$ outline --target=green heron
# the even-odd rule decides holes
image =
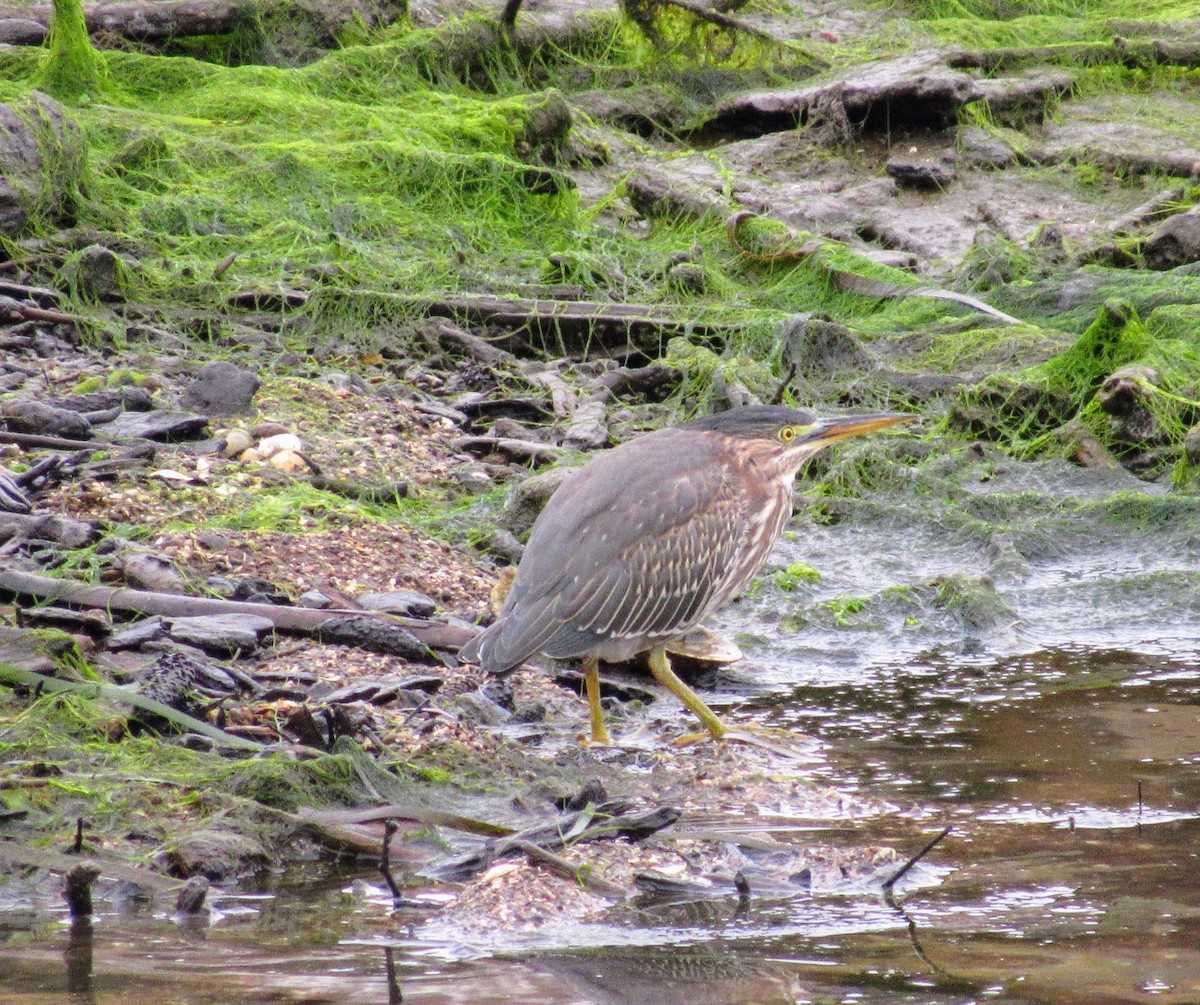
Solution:
[[[539,653],[555,658],[583,658],[593,742],[609,743],[600,705],[598,662],[622,662],[647,651],[651,673],[692,711],[715,738],[728,732],[721,720],[671,669],[665,647],[741,592],[760,570],[791,514],[793,480],[805,461],[832,442],[915,419],[905,414],[876,414],[823,418],[808,410],[777,406],[736,408],[641,436],[599,455],[567,478],[536,519],[515,577],[497,620],[461,649],[461,658],[498,674]]]

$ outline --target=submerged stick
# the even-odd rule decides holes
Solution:
[[[912,857],[883,884],[883,889],[890,893],[896,882],[905,875],[922,859],[938,845],[951,831],[952,827],[948,825],[940,832],[924,847]]]
[[[384,879],[395,901],[400,901],[402,897],[401,892],[392,874],[390,863],[390,847],[391,841],[398,829],[398,825],[394,820],[388,819],[384,825],[384,836],[378,868]]]

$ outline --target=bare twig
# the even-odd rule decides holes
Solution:
[[[620,886],[593,874],[589,866],[580,866],[530,841],[520,840],[511,845],[523,852],[531,861],[548,866],[554,871],[568,879],[579,883],[584,889],[612,899],[623,900],[628,896],[626,890]]]
[[[378,868],[384,879],[395,901],[402,900],[402,894],[393,876],[390,865],[390,844],[399,827],[395,820],[389,819],[384,821],[384,838]]]
[[[883,890],[890,892],[898,880],[908,873],[914,866],[938,845],[952,830],[951,826],[947,826],[940,832],[888,879],[883,884]]]
[[[38,434],[29,434],[5,431],[0,431],[0,443],[11,443],[26,447],[44,447],[52,449],[79,450],[86,450],[91,451],[113,446],[111,442],[100,440],[85,441]]]

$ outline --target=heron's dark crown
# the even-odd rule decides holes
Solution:
[[[773,406],[759,405],[732,409],[696,419],[684,424],[683,428],[706,430],[729,436],[747,439],[774,438],[781,428],[789,425],[808,426],[819,420],[816,413],[806,409],[796,409],[784,406]]]

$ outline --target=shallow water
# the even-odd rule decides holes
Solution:
[[[181,927],[166,917],[102,906],[90,942],[63,924],[56,889],[12,890],[0,908],[0,1002],[117,1001],[202,1003],[238,1001],[607,1003],[896,1002],[1194,1002],[1200,999],[1200,513],[1196,501],[1129,492],[1129,483],[1050,465],[981,469],[899,510],[868,501],[840,506],[835,523],[800,522],[776,558],[779,569],[801,559],[821,571],[819,582],[782,588],[769,573],[758,593],[727,611],[719,628],[738,637],[749,655],[709,697],[770,724],[804,731],[820,743],[813,779],[884,800],[897,811],[829,825],[819,840],[915,849],[948,824],[952,833],[886,900],[878,890],[680,903],[639,901],[606,925],[557,926],[531,941],[431,939],[422,914],[388,916],[383,898],[352,889],[353,876],[280,876],[262,900],[220,901],[224,915],[209,927]],[[863,600],[857,610],[826,603],[838,597]],[[780,836],[797,823],[779,820]]]

